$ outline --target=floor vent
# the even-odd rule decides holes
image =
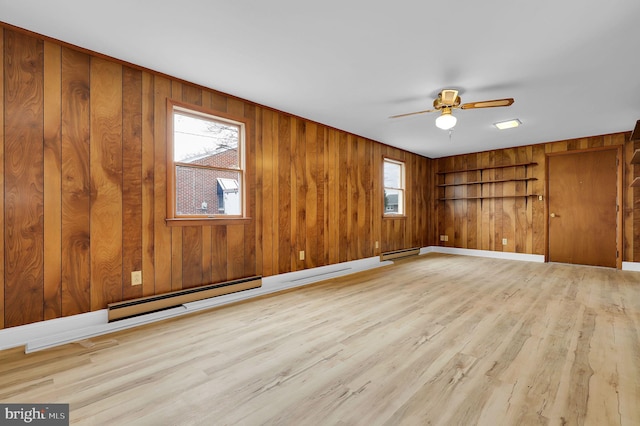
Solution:
[[[255,288],[261,287],[262,283],[262,276],[255,276],[221,283],[180,290],[168,293],[109,304],[108,307],[108,318],[109,322],[172,308],[187,303],[222,295]]]
[[[420,248],[409,248],[411,249],[406,249],[394,251],[390,252],[382,253],[380,257],[382,262],[383,261],[395,259],[402,258],[410,256],[418,255],[420,252]]]

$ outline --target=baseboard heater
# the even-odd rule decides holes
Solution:
[[[108,321],[110,322],[171,308],[187,303],[222,295],[261,287],[262,283],[262,276],[255,276],[226,282],[185,289],[163,294],[108,304]]]
[[[417,255],[420,253],[420,248],[411,248],[409,249],[405,249],[382,253],[380,257],[382,262],[383,261],[395,259],[402,258],[410,256]]]

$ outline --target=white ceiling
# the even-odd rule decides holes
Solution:
[[[438,1],[415,0],[327,0],[311,2],[296,0],[213,0],[153,1],[111,0],[97,3],[84,0],[0,0],[0,20],[73,44],[432,158],[449,155],[631,130],[640,116],[640,2],[636,0],[447,0]],[[454,111],[459,120],[452,134],[434,127],[435,113],[390,120],[388,116],[431,108],[432,100],[442,88],[459,88],[463,103],[507,97],[516,98],[512,107]],[[518,117],[524,124],[518,128],[499,132],[491,123]]]

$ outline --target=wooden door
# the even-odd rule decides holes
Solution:
[[[548,157],[549,247],[549,261],[567,263],[612,267],[617,267],[617,150],[600,150],[552,156]]]

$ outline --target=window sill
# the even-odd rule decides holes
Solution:
[[[383,220],[388,219],[407,219],[407,217],[406,215],[402,215],[398,214],[399,215],[383,215]]]
[[[165,219],[166,225],[170,227],[179,226],[206,226],[229,225],[238,225],[245,224],[251,221],[253,218],[172,218],[170,219]]]

